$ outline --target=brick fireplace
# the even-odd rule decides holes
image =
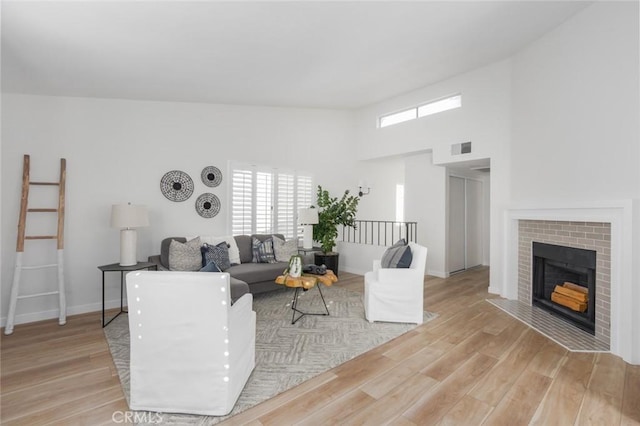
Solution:
[[[596,338],[609,344],[610,338],[611,278],[611,224],[602,222],[551,221],[542,220],[518,220],[518,300],[529,305],[532,304],[533,261],[532,250],[533,242],[543,243],[580,249],[596,251],[595,298],[595,334]]]

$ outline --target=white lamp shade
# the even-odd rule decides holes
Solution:
[[[301,225],[309,225],[318,224],[319,222],[317,209],[313,208],[298,209],[298,223]]]
[[[122,204],[112,205],[111,220],[111,227],[123,229],[149,226],[149,220],[147,207],[142,205]]]

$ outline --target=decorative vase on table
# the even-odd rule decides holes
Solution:
[[[287,273],[290,277],[297,278],[301,276],[303,267],[302,262],[302,257],[299,255],[293,255],[290,259],[288,268]]]

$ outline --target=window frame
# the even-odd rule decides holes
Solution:
[[[401,109],[378,116],[377,123],[377,127],[380,129],[393,126],[399,124],[421,118],[462,107],[462,92],[450,95],[431,100],[414,106]],[[457,105],[420,115],[420,109],[447,101],[453,101],[457,99],[458,100]],[[413,111],[413,117],[404,119],[397,121],[389,120],[393,122],[385,124],[384,120],[407,113]]]

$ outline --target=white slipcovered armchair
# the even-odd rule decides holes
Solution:
[[[378,321],[412,323],[423,324],[423,293],[424,279],[427,255],[427,248],[414,243],[409,243],[413,258],[409,268],[381,268],[381,260],[373,260],[373,271],[365,273],[364,305],[366,319],[371,322]]]
[[[136,410],[213,415],[225,415],[231,411],[255,366],[255,338],[256,316],[252,308],[252,297],[250,293],[243,295],[231,306],[228,273],[149,271],[138,271],[127,274],[130,340],[130,408]]]

